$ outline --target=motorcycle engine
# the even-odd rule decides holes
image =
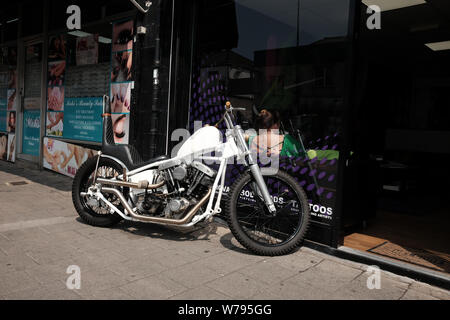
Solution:
[[[183,163],[170,163],[159,169],[160,173],[166,181],[165,192],[148,191],[144,198],[140,197],[137,207],[140,214],[150,215],[154,215],[170,219],[182,219],[190,209],[197,204],[200,199],[204,197],[212,185],[217,174],[216,171],[197,161],[195,161],[189,166]]]

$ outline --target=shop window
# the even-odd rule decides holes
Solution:
[[[102,123],[101,119],[103,96],[109,94],[110,65],[112,25],[106,22],[89,27],[58,34],[51,34],[49,38],[47,78],[47,121],[46,136],[50,138],[60,138],[88,143],[101,143]]]
[[[88,28],[68,32],[66,36],[67,52],[67,71],[65,89],[67,97],[94,97],[107,95],[109,87],[112,27],[110,23],[104,23]]]
[[[0,47],[0,160],[15,162],[15,129],[16,125],[17,99],[17,48],[14,46],[6,47]]]
[[[250,110],[244,116],[253,120],[252,106],[276,109],[286,116],[284,121],[290,120],[295,128],[305,122],[315,122],[316,131],[304,133],[313,141],[336,133],[335,117],[342,114],[344,92],[346,56],[345,52],[349,9],[349,1],[338,1],[286,0],[281,2],[248,0],[244,1],[215,0],[201,2],[197,55],[194,91],[207,91],[196,93],[191,106],[220,105],[227,99],[236,99],[236,103]]]
[[[128,143],[131,100],[131,91],[133,87],[132,68],[132,57],[134,26],[134,21],[130,19],[122,20],[113,23],[105,22],[60,34],[52,34],[49,38],[47,82],[47,137],[53,137],[76,141],[85,144],[102,142],[102,128],[103,96],[111,96],[113,117],[115,132],[119,131],[116,143]]]
[[[348,41],[347,37],[350,1],[318,0],[285,0],[281,1],[259,0],[208,0],[200,2],[197,43],[194,65],[192,96],[190,104],[190,129],[194,130],[194,121],[201,121],[205,124],[214,124],[220,119],[225,101],[230,100],[234,106],[247,109],[236,113],[239,121],[255,129],[264,129],[258,119],[264,109],[280,116],[279,131],[284,137],[290,135],[297,151],[289,154],[294,158],[287,161],[286,167],[294,171],[291,160],[298,165],[293,174],[305,189],[311,201],[332,212],[336,198],[337,166],[341,148],[342,119],[346,94],[345,88]],[[318,220],[328,223],[332,220],[332,216],[314,212]]]

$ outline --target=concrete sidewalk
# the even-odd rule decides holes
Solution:
[[[0,161],[0,299],[7,299],[296,299],[450,299],[450,292],[400,276],[381,271],[381,289],[368,290],[367,280],[371,274],[366,271],[368,266],[336,258],[304,247],[292,255],[280,257],[262,257],[251,255],[236,242],[227,228],[214,223],[207,227],[183,232],[147,224],[123,222],[114,228],[94,228],[80,221],[71,201],[71,179],[50,172],[23,168],[19,166]],[[65,272],[72,265],[79,266],[81,274],[81,290],[69,290],[65,284],[70,274]],[[28,183],[15,185],[10,183],[22,181]]]

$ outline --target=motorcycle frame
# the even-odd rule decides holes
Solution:
[[[214,150],[206,150],[185,156],[179,156],[169,159],[156,162],[128,172],[128,168],[117,158],[99,153],[97,168],[100,158],[108,158],[113,160],[120,164],[125,170],[126,177],[129,178],[144,171],[158,169],[161,165],[179,161],[189,164],[193,161],[198,160],[214,161],[220,164],[211,190],[207,207],[204,213],[200,215],[195,215],[189,223],[181,225],[179,227],[190,227],[196,225],[199,221],[211,219],[215,215],[222,212],[220,205],[223,194],[228,160],[236,158],[243,161],[244,165],[249,167],[261,192],[262,197],[270,212],[274,213],[276,209],[263,178],[262,173],[256,161],[253,157],[245,141],[244,132],[240,126],[233,124],[233,109],[231,105],[225,109],[226,111],[223,119],[228,129],[226,132],[226,142],[218,145]],[[91,190],[87,193],[104,202],[115,212],[125,219],[135,221],[142,221],[142,220],[131,217],[118,209],[118,208],[107,200],[101,192],[102,187],[97,184],[96,193]],[[221,152],[221,156],[204,156],[212,151]],[[124,173],[115,178],[109,180],[114,181],[118,181],[124,177]],[[152,222],[150,223],[167,224],[163,222]],[[120,200],[124,201],[123,194]]]

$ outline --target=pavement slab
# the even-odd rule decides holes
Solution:
[[[20,168],[0,161],[0,201],[9,205],[0,209],[0,299],[14,300],[19,299],[109,299],[113,300],[132,299],[153,299],[196,300],[224,299],[277,300],[328,299],[359,300],[363,299],[450,300],[449,291],[381,270],[381,288],[370,290],[367,286],[367,280],[370,275],[366,265],[335,257],[304,247],[289,255],[280,257],[263,257],[252,254],[239,244],[224,224],[213,223],[199,227],[184,229],[124,221],[111,228],[97,228],[88,225],[81,220],[73,207],[71,196],[71,179],[51,172]],[[81,288],[72,290],[67,288],[68,266],[80,267]],[[11,187],[7,182],[29,180],[27,185]]]
[[[166,277],[162,277],[158,275],[154,275],[156,276],[147,277],[127,284],[119,287],[122,291],[136,299],[149,299],[153,300],[162,299],[167,299],[183,292],[187,290],[187,288],[180,284]]]

